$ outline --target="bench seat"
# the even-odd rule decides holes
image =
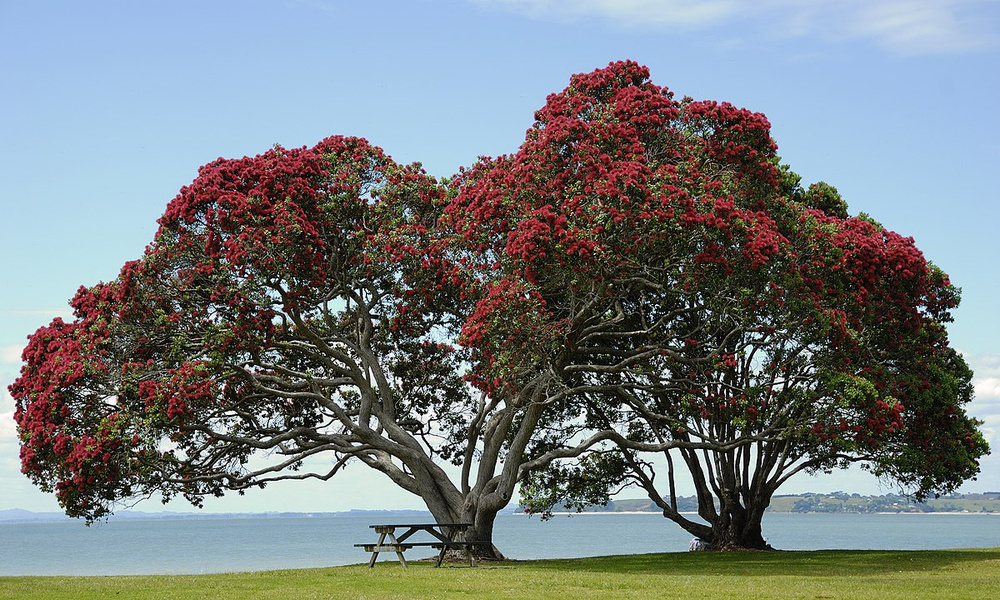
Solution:
[[[475,567],[475,559],[471,549],[475,546],[481,545],[483,542],[459,541],[450,540],[452,533],[456,531],[460,533],[471,527],[472,523],[446,523],[444,524],[404,524],[370,525],[379,535],[378,542],[357,543],[353,546],[362,548],[372,555],[368,564],[369,568],[373,568],[379,554],[385,552],[395,552],[403,567],[408,566],[404,557],[404,552],[416,547],[429,547],[439,551],[436,564],[439,568],[448,550],[464,550],[468,557],[470,566]],[[410,541],[409,537],[421,531],[428,533],[436,539],[429,541]],[[406,529],[398,538],[394,534],[397,529]]]
[[[374,543],[362,543],[354,544],[354,547],[360,547],[364,548],[366,552],[386,552],[405,551],[415,547],[430,547],[435,549],[450,548],[466,548],[478,544],[478,542],[474,542],[456,541],[447,543],[439,541],[433,542],[414,542],[396,543],[398,544],[383,542],[382,544]]]

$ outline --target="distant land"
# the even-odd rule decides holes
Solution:
[[[171,520],[194,519],[298,518],[321,517],[413,517],[430,518],[429,511],[413,510],[353,510],[341,512],[276,512],[240,513],[177,512],[169,511],[151,512],[131,510],[122,510],[115,513],[111,519],[116,520]],[[0,510],[0,522],[17,522],[75,520],[59,512],[35,512],[21,509]]]
[[[1000,513],[1000,492],[992,492],[948,495],[918,503],[910,497],[894,494],[866,496],[841,492],[823,494],[811,493],[773,496],[768,512],[795,513],[939,513],[945,512],[966,513]],[[607,507],[588,507],[587,512],[660,512],[649,499],[625,500],[612,501]],[[697,512],[697,497],[678,497],[678,510],[685,512]]]
[[[827,493],[806,493],[794,495],[779,495],[774,497],[767,511],[777,513],[995,513],[1000,514],[1000,492],[953,494],[918,502],[906,496],[894,494],[867,496],[842,492]],[[114,513],[113,520],[227,519],[260,518],[359,517],[384,517],[430,518],[430,512],[419,510],[354,510],[339,512],[274,512],[252,513],[158,512],[127,510]],[[649,499],[618,499],[605,506],[590,506],[584,512],[604,513],[611,512],[660,512]],[[36,512],[20,509],[0,510],[0,522],[22,522],[71,520],[60,512]],[[678,497],[678,509],[683,512],[697,512],[696,496]],[[518,513],[520,509],[512,504],[505,512]]]

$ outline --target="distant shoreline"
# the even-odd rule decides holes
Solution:
[[[662,516],[662,511],[603,511],[599,510],[593,511],[589,511],[585,510],[580,512],[566,511],[554,511],[550,513],[553,516],[566,516],[589,515],[645,515]],[[521,511],[510,513],[513,516],[518,516],[537,517],[541,515],[533,514],[525,513]],[[697,514],[690,512],[685,512],[681,514]]]
[[[1000,512],[996,511],[896,511],[874,512],[856,512],[846,511],[833,513],[826,511],[767,511],[767,514],[829,514],[866,515],[936,515],[955,516],[978,515],[1000,516]],[[661,511],[585,511],[578,512],[564,511],[549,513],[553,516],[603,515],[642,515],[663,516]],[[530,514],[518,511],[513,513],[502,513],[517,516],[538,517],[538,514]],[[681,511],[680,514],[687,515],[698,515],[693,511]]]
[[[835,492],[827,494],[806,493],[773,496],[767,514],[929,514],[952,515],[1000,515],[1000,492],[954,494],[917,503],[908,497],[896,494],[887,494],[879,496],[864,496],[842,492]],[[249,518],[388,517],[428,518],[429,511],[416,509],[353,509],[346,511],[271,511],[253,512],[153,511],[125,510],[115,513],[111,520],[241,519]],[[613,500],[606,507],[596,506],[577,512],[566,510],[553,511],[553,516],[616,514],[627,515],[661,515],[662,511],[649,500],[635,498]],[[73,521],[61,512],[36,512],[17,508],[0,510],[0,523],[10,522]],[[681,514],[697,514],[697,498],[693,496],[683,497],[678,496],[675,505]],[[511,504],[498,514],[526,515],[516,504]]]

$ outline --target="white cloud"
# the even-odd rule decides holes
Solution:
[[[0,439],[4,439],[8,431],[5,426],[9,423],[13,423],[13,411],[15,403],[7,387],[10,383],[4,378],[0,378]]]
[[[16,424],[13,417],[14,414],[12,410],[11,412],[0,413],[0,440],[10,440],[17,439]]]
[[[746,2],[739,0],[473,0],[480,4],[495,6],[527,14],[532,17],[570,19],[590,17],[607,18],[628,25],[647,25],[700,26],[724,21],[743,11]]]
[[[606,19],[625,26],[649,30],[705,28],[739,23],[747,35],[763,35],[769,37],[801,37],[818,38],[831,42],[841,42],[858,39],[868,40],[893,53],[907,55],[970,52],[996,46],[1000,38],[990,26],[991,20],[980,16],[976,8],[990,4],[984,0],[815,0],[804,2],[800,0],[469,0],[478,4],[525,14],[533,18],[565,21],[586,18]]]
[[[1000,378],[1000,355],[991,354],[969,355],[963,353],[963,356],[976,375],[976,382],[990,378]]]
[[[27,318],[43,318],[50,319],[56,317],[61,317],[65,320],[73,319],[73,309],[66,307],[59,308],[33,309],[8,309],[0,310],[0,317]]]
[[[970,366],[976,375],[973,381],[975,392],[975,398],[966,408],[968,414],[983,421],[980,429],[996,457],[987,457],[984,461],[984,472],[986,464],[1000,460],[1000,355],[975,355],[965,357]]]
[[[980,427],[984,437],[994,453],[1000,453],[1000,378],[989,378],[975,381],[976,399],[966,407],[968,414],[984,422]]]
[[[974,380],[976,396],[977,400],[1000,400],[1000,377],[988,377]]]
[[[858,6],[852,20],[848,22],[848,30],[858,36],[873,39],[886,48],[902,54],[921,54],[975,51],[991,46],[996,42],[996,36],[980,28],[973,21],[961,19],[960,13],[966,6],[970,6],[976,2],[952,0],[895,0],[897,1],[852,3]]]
[[[324,0],[286,0],[284,4],[287,8],[295,9],[302,8],[316,10],[326,13],[336,13],[340,10],[340,5]]]
[[[989,422],[991,418],[996,419],[995,424],[1000,426],[1000,355],[973,355],[965,358],[975,374],[973,381],[975,392],[975,398],[967,407],[968,412],[972,415]]]
[[[17,365],[21,363],[21,355],[25,346],[17,345],[10,345],[8,346],[0,346],[0,364],[10,364]]]
[[[7,387],[16,379],[21,363],[22,346],[0,346],[0,411],[13,410],[14,402]],[[4,438],[8,432],[6,428],[7,421],[13,422],[11,417],[13,413],[0,412],[0,439]]]

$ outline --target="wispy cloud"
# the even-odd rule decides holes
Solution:
[[[16,365],[21,363],[21,357],[24,347],[20,345],[11,345],[9,346],[0,346],[0,364],[12,364]]]
[[[286,8],[295,9],[302,8],[313,9],[325,12],[334,12],[336,9],[336,0],[284,0],[283,4]]]
[[[902,54],[961,53],[981,50],[997,45],[997,34],[988,27],[989,19],[976,19],[975,7],[984,3],[973,0],[895,0],[879,2],[857,1],[848,4],[853,10],[847,14],[843,24],[846,32],[856,37],[867,38],[892,51]]]
[[[589,17],[605,18],[627,25],[688,26],[704,26],[726,21],[742,13],[747,3],[743,0],[472,0],[479,4],[520,12],[536,18],[570,20]]]
[[[35,319],[39,318],[50,319],[58,317],[68,320],[73,318],[73,312],[71,308],[67,307],[61,307],[59,308],[35,309],[26,309],[22,310],[14,309],[6,309],[0,310],[0,317],[4,318],[23,319]]]
[[[16,428],[16,424],[13,417],[13,411],[9,412],[0,413],[0,440],[12,440],[17,438]]]
[[[986,354],[970,355],[963,353],[965,359],[976,374],[977,380],[988,378],[1000,378],[1000,355],[994,354]]]
[[[975,382],[975,389],[977,398],[982,399],[991,399],[1000,402],[1000,377],[987,377],[989,378],[977,379]]]
[[[0,310],[0,315],[5,316],[24,316],[28,317],[53,315],[56,316],[72,316],[72,309],[67,307],[60,307],[58,308],[28,309],[6,309]]]
[[[981,431],[993,450],[995,454],[1000,453],[1000,355],[977,355],[965,357],[976,374],[973,381],[975,388],[975,399],[966,407],[967,413],[983,421]]]
[[[517,12],[538,19],[570,21],[586,18],[604,19],[624,26],[647,30],[705,29],[736,24],[741,28],[740,37],[806,37],[832,43],[866,40],[894,54],[913,55],[974,52],[997,46],[1000,41],[994,18],[982,15],[997,10],[986,0],[813,0],[806,2],[799,0],[467,0],[483,6]]]

